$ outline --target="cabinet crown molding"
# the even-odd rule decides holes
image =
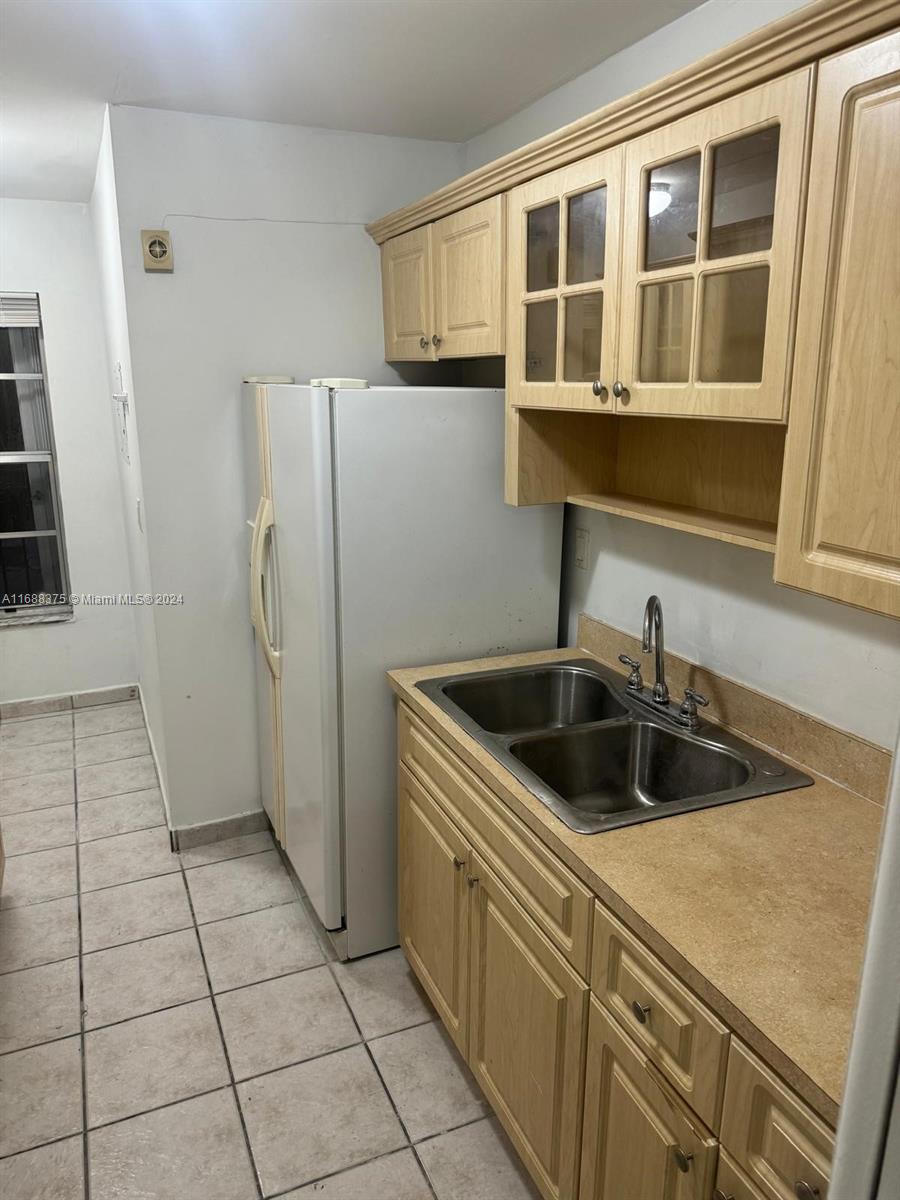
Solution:
[[[459,178],[416,202],[396,210],[366,225],[367,232],[378,244],[562,166],[632,138],[900,24],[899,0],[818,0],[737,40],[704,58]]]

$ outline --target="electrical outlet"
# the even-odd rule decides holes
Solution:
[[[576,567],[583,570],[587,570],[589,565],[590,549],[590,534],[589,530],[582,528],[576,528],[575,535],[575,563]]]

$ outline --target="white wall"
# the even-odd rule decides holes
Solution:
[[[589,510],[569,508],[567,526],[569,537],[564,558],[569,644],[573,644],[578,613],[583,611],[639,637],[646,597],[657,592],[664,606],[666,645],[676,653],[893,751],[900,722],[900,629],[897,622],[817,596],[774,584],[772,555]],[[590,532],[591,551],[588,570],[575,569],[573,537],[577,526]]]
[[[110,392],[123,390],[128,396],[128,457],[117,454],[119,502],[123,518],[133,593],[153,594],[147,540],[139,514],[139,505],[143,505],[143,487],[136,413],[137,401],[134,390],[118,220],[118,207],[108,112],[105,117],[90,210],[96,245],[107,353],[104,366]],[[141,606],[133,608],[137,671],[149,734],[159,770],[163,793],[168,805],[167,775],[155,621],[157,611],[152,607]]]
[[[566,547],[564,589],[570,643],[574,638],[578,612],[585,611],[632,634],[639,634],[645,601],[650,593],[659,593],[665,609],[667,644],[678,653],[893,750],[900,712],[900,632],[897,622],[773,584],[771,556],[601,513],[569,509],[569,533],[577,525],[590,531],[592,552],[589,571],[575,569],[573,546]],[[669,73],[800,6],[797,0],[712,0],[609,59],[466,144],[463,164],[468,171]]]
[[[463,149],[463,171],[467,172],[580,118],[603,106],[692,63],[742,36],[803,6],[809,0],[709,0],[704,4],[609,58],[466,143]]]
[[[226,817],[259,805],[251,631],[248,624],[240,380],[247,373],[289,373],[301,381],[315,375],[359,375],[381,383],[397,378],[383,360],[378,249],[362,228],[364,223],[458,176],[460,157],[458,145],[350,134],[133,108],[112,108],[111,129],[150,562],[154,590],[184,592],[185,606],[155,611],[170,807],[176,827]],[[166,227],[174,233],[174,274],[144,274],[138,233],[142,227]]]
[[[71,590],[78,593],[110,594],[130,591],[130,580],[116,474],[116,450],[109,389],[105,368],[105,345],[92,229],[87,206],[75,203],[0,199],[0,290],[39,292],[42,311],[49,392],[58,460],[58,471]],[[0,700],[36,697],[134,682],[136,677],[133,612],[127,607],[78,606],[70,622],[0,628]]]

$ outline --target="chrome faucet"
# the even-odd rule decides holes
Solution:
[[[643,624],[642,651],[648,654],[655,645],[655,682],[652,689],[652,700],[659,705],[666,705],[669,701],[669,692],[665,677],[665,659],[663,617],[662,606],[658,596],[650,595],[645,608]]]

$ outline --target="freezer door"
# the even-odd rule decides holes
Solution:
[[[342,919],[335,586],[329,393],[326,389],[278,385],[267,388],[274,527],[271,535],[276,567],[278,650],[280,667],[282,753],[284,777],[285,850],[324,926],[332,929],[340,927]]]
[[[396,723],[385,671],[393,667],[445,662],[557,646],[561,549],[562,505],[511,509],[503,501],[504,395],[495,389],[376,389],[335,394],[335,448],[337,488],[343,763],[345,909],[349,955],[368,953],[396,944]]]

